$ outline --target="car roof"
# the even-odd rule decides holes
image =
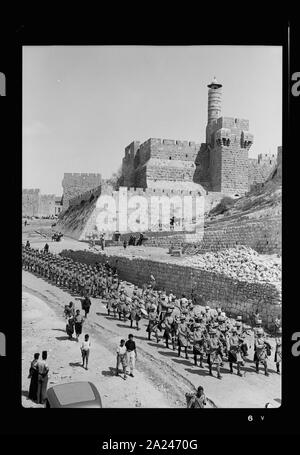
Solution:
[[[85,381],[77,381],[79,382],[74,382],[59,384],[49,388],[47,392],[47,396],[50,402],[55,402],[56,406],[61,407],[68,407],[71,405],[79,405],[77,406],[94,402],[101,402],[99,394],[95,386],[91,382]]]

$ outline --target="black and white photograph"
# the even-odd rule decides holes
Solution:
[[[22,221],[22,383],[21,400],[23,408],[128,408],[151,408],[254,409],[279,408],[282,403],[282,288],[281,269],[282,247],[282,82],[283,50],[281,46],[235,45],[23,45],[22,50]]]

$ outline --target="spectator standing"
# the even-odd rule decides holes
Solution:
[[[75,330],[76,337],[77,343],[79,340],[79,336],[81,335],[82,331],[83,321],[83,317],[80,313],[80,310],[76,310],[76,314],[74,318]]]
[[[37,365],[40,354],[35,352],[34,357],[34,358],[31,363],[29,371],[29,375],[28,378],[30,378],[30,384],[28,398],[34,401],[38,400],[37,399],[38,378],[38,370]]]
[[[136,345],[132,338],[134,338],[132,334],[130,334],[129,333],[127,342],[125,344],[126,348],[127,360],[128,366],[129,364],[130,374],[128,374],[132,377],[134,377],[133,373],[135,366],[135,361],[137,360]]]
[[[123,339],[121,339],[120,344],[117,349],[117,357],[116,372],[116,376],[119,376],[119,366],[120,362],[123,368],[124,378],[125,381],[127,378],[126,372],[127,360],[127,349],[125,345],[125,340]]]
[[[84,338],[84,340],[81,345],[81,350],[83,364],[82,362],[83,369],[85,367],[86,370],[88,370],[88,361],[90,352],[91,342],[87,333]],[[85,366],[86,363],[86,368]]]
[[[37,365],[38,376],[37,397],[37,402],[43,405],[46,399],[46,395],[48,379],[49,369],[47,362],[47,351],[43,351],[42,354],[42,360],[38,360]]]

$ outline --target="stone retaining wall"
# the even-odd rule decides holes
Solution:
[[[260,313],[265,327],[272,329],[276,316],[281,316],[281,291],[274,285],[267,283],[252,283],[239,281],[226,276],[186,266],[176,262],[154,261],[141,258],[133,258],[103,254],[97,254],[86,251],[79,251],[65,250],[60,254],[70,257],[76,261],[87,263],[94,263],[98,261],[103,263],[107,260],[110,265],[117,267],[120,278],[140,286],[149,280],[151,273],[156,278],[158,287],[163,288],[168,292],[172,290],[178,296],[185,294],[189,298],[193,288],[201,302],[206,302],[213,308],[222,307],[230,316],[242,315],[244,320],[249,322],[251,317],[257,308]]]
[[[238,245],[244,245],[250,247],[259,253],[264,254],[272,254],[276,253],[281,255],[282,250],[281,231],[281,217],[276,217],[272,219],[270,218],[242,220],[233,220],[229,222],[220,222],[205,228],[203,240],[192,245],[188,244],[183,245],[183,249],[186,254],[192,254],[196,249],[198,254],[210,251],[218,251],[224,249],[236,247]]]

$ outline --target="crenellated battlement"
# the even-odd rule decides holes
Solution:
[[[22,192],[23,195],[30,194],[38,194],[40,193],[40,189],[34,188],[30,189],[23,189]]]
[[[92,177],[98,178],[100,176],[101,178],[101,174],[97,173],[64,173],[64,178],[68,178],[73,177],[77,178],[77,177],[81,178]]]
[[[266,163],[270,164],[275,165],[277,161],[277,155],[273,154],[262,154],[262,153],[258,155],[257,160],[258,164],[262,164]]]
[[[200,144],[193,141],[182,140],[178,140],[159,138],[150,138],[144,142],[140,144],[140,147],[151,144],[156,145],[167,145],[189,147],[198,147],[201,145]]]

